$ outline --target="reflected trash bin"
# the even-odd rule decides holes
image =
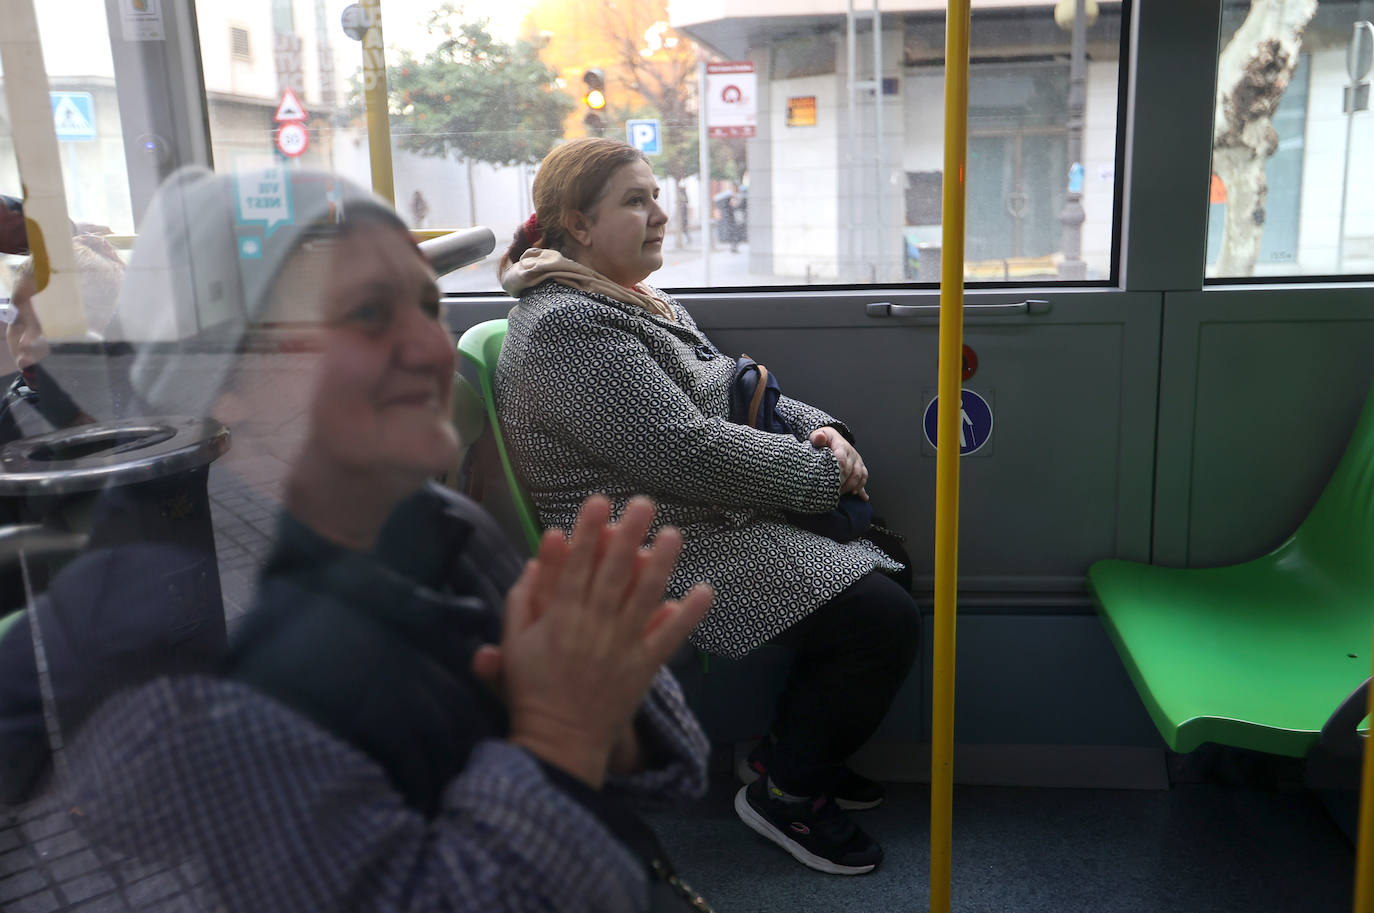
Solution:
[[[226,642],[225,620],[207,486],[210,463],[229,449],[229,430],[213,419],[168,416],[87,423],[15,441],[0,448],[0,507],[5,525],[0,531],[0,586],[7,601],[0,611],[0,804],[23,802],[40,783],[54,753],[102,701],[122,689],[162,674],[202,673],[213,668]]]
[[[198,555],[193,567],[186,568],[183,596],[197,604],[182,606],[189,616],[224,618],[207,486],[209,465],[230,448],[230,430],[214,419],[179,416],[161,416],[84,424],[19,440],[0,448],[0,500],[7,523],[37,524],[52,532],[87,534],[89,550],[152,542],[176,545]],[[30,587],[40,593],[72,555],[57,555],[29,562]],[[6,610],[25,604],[26,600],[5,605]],[[4,598],[13,600],[8,580]]]

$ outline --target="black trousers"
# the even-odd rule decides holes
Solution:
[[[813,795],[826,791],[845,759],[864,744],[881,722],[918,655],[921,626],[918,607],[909,593],[887,576],[875,571],[860,579],[772,642],[792,648],[796,655],[771,729],[776,741],[768,771],[779,788],[798,795]]]

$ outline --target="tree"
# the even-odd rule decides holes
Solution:
[[[541,160],[563,136],[563,119],[575,104],[559,89],[557,74],[540,59],[540,42],[521,39],[510,45],[496,40],[486,31],[486,22],[461,22],[461,11],[446,2],[432,13],[428,25],[429,33],[441,39],[437,47],[419,61],[407,50],[387,72],[392,126],[399,146],[423,155],[444,157],[457,152],[467,163],[470,201],[473,197],[471,162],[480,161],[496,165],[534,164]],[[361,110],[361,91],[355,86],[354,109]]]
[[[536,23],[548,42],[547,58],[566,73],[579,73],[588,66],[604,68],[608,85],[608,121],[615,123],[640,116],[660,121],[662,150],[654,159],[654,168],[674,180],[680,200],[686,189],[686,177],[697,173],[699,161],[697,78],[698,47],[667,24],[667,0],[601,0],[575,5],[557,0],[542,0],[526,20],[526,33],[533,36]],[[735,177],[743,170],[743,143],[713,142],[710,169],[713,177]],[[686,227],[682,218],[674,214],[680,238]],[[709,222],[709,201],[701,201],[703,217]],[[580,78],[564,77],[568,84],[580,89]]]
[[[1253,274],[1266,218],[1267,183],[1264,166],[1279,144],[1272,120],[1296,67],[1305,29],[1317,10],[1317,0],[1253,0],[1245,20],[1219,56],[1212,168],[1226,188],[1226,218],[1217,271],[1222,276],[1247,276]]]

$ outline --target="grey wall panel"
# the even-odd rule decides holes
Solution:
[[[1198,289],[1203,283],[1215,83],[1222,0],[1146,0],[1133,4],[1125,130],[1125,178],[1122,219],[1122,287],[1132,290]]]
[[[982,394],[994,408],[994,428],[987,445],[964,459],[961,471],[961,590],[1034,593],[1081,591],[1083,570],[1099,557],[1122,556],[1143,559],[1148,555],[1159,319],[1157,295],[1058,295],[1053,296],[1049,315],[969,322],[965,338],[979,356],[979,370],[966,386]],[[785,392],[826,409],[852,426],[872,475],[870,490],[881,514],[909,538],[918,576],[928,588],[933,541],[935,451],[925,439],[920,419],[936,388],[937,328],[934,321],[875,321],[819,326],[776,325],[739,327],[740,311],[727,311],[720,327],[710,305],[693,310],[714,341],[728,352],[746,352],[773,368]]]
[[[1339,459],[1374,378],[1374,288],[1347,285],[1339,288],[1225,289],[1166,295],[1161,377],[1155,562],[1168,565],[1213,566],[1245,560],[1266,552],[1286,538],[1306,515]]]
[[[970,293],[970,304],[1015,300],[1025,295],[1051,301],[1048,314],[967,320],[966,339],[979,355],[979,369],[967,386],[988,396],[997,411],[990,443],[962,462],[961,576],[957,737],[961,743],[1047,745],[1149,745],[1156,736],[1082,589],[1082,573],[1093,560],[1114,555],[1146,560],[1149,553],[1161,303],[1160,294],[1090,290]],[[892,525],[907,534],[918,577],[928,589],[933,546],[935,454],[924,439],[920,416],[936,386],[937,325],[931,318],[874,319],[865,316],[866,301],[933,304],[933,293],[866,294],[852,292],[698,295],[685,302],[708,335],[728,353],[747,352],[776,371],[784,391],[826,409],[852,425],[872,474],[871,494]],[[714,659],[712,674],[683,670],[693,702],[720,740],[750,737],[765,725],[783,671],[779,657],[761,654],[736,664]],[[924,660],[901,691],[876,740],[890,743],[924,742],[929,732],[929,605]],[[506,302],[464,300],[448,307],[451,327],[509,306]]]
[[[955,740],[958,744],[1163,745],[1099,621],[1093,617],[985,614],[959,618],[957,640]],[[911,738],[908,730],[910,710],[898,704],[875,736],[877,740]],[[924,677],[929,678],[930,623],[927,619]],[[929,715],[927,707],[921,737],[929,737]]]
[[[1163,747],[1161,740],[1098,619],[1087,616],[1000,614],[993,609],[987,614],[960,616],[957,627],[956,706],[955,737],[957,744],[1022,745],[1124,745]],[[933,619],[927,614],[924,626],[921,664],[905,683],[873,740],[879,742],[927,742],[931,736],[929,697]]]
[[[1098,620],[1087,616],[1001,614],[994,612],[959,618],[956,679],[956,741],[960,744],[1011,745],[1121,745],[1162,747],[1162,743]],[[694,661],[684,662],[677,671],[692,705],[714,741],[728,742],[760,737],[766,730],[791,657],[786,650],[769,647],[739,661],[712,659],[707,673]],[[932,618],[926,613],[921,659],[901,688],[873,740],[880,743],[928,743],[930,736],[930,687]]]

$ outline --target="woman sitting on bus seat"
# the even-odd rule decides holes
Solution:
[[[864,539],[842,543],[801,530],[783,519],[780,511],[821,512],[835,508],[842,492],[864,493],[868,473],[844,425],[820,410],[782,396],[777,411],[809,441],[759,431],[726,419],[736,359],[722,355],[679,304],[643,281],[660,266],[667,216],[657,203],[658,187],[646,159],[636,149],[612,140],[582,138],[557,147],[544,159],[534,185],[535,214],[518,230],[501,265],[504,289],[516,298],[495,377],[497,406],[513,459],[545,526],[565,526],[586,494],[603,492],[621,509],[635,493],[647,493],[659,501],[659,520],[682,528],[685,550],[668,592],[681,594],[693,580],[706,579],[716,588],[716,603],[691,638],[703,650],[737,658],[770,641],[792,647],[797,655],[770,734],[749,763],[768,776],[738,793],[734,806],[745,823],[818,870],[848,875],[871,871],[881,859],[881,848],[835,808],[870,808],[882,799],[881,787],[843,766],[878,726],[915,659],[919,632],[918,608],[909,594],[885,575],[902,566]]]
[[[662,663],[710,605],[710,588],[697,588],[680,602],[660,601],[681,544],[676,530],[661,529],[651,549],[641,548],[655,511],[647,500],[636,501],[613,526],[606,499],[588,498],[570,535],[550,533],[525,571],[491,519],[469,500],[427,481],[451,463],[458,442],[448,417],[455,348],[442,322],[434,274],[394,212],[340,179],[292,171],[295,220],[263,239],[262,254],[240,263],[233,180],[198,169],[180,173],[160,194],[167,231],[141,235],[129,276],[155,283],[194,257],[202,276],[218,259],[246,277],[214,288],[244,288],[243,305],[214,301],[213,313],[230,316],[199,351],[231,354],[228,366],[198,354],[135,363],[134,385],[154,404],[219,371],[228,389],[214,395],[217,413],[250,429],[284,428],[288,443],[256,442],[261,450],[290,459],[279,537],[259,585],[259,602],[233,637],[220,675],[164,678],[112,699],[86,723],[69,752],[69,790],[86,832],[142,858],[196,860],[219,904],[230,910],[510,910],[643,911],[679,908],[684,901],[649,830],[613,794],[618,789],[665,796],[704,788],[705,742]],[[246,323],[289,326],[290,382],[265,384],[238,344]],[[138,268],[145,247],[153,264],[172,263],[171,271]]]

